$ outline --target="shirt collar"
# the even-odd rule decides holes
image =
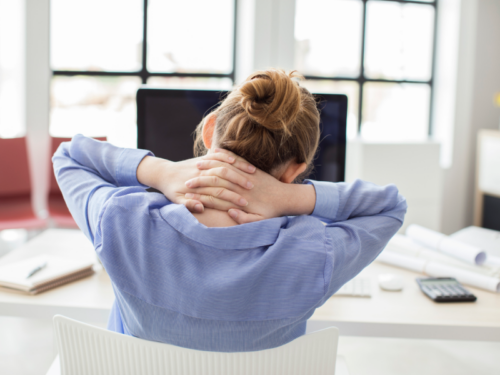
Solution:
[[[267,246],[274,244],[278,237],[281,227],[287,224],[288,217],[281,217],[245,224],[229,227],[224,227],[210,228],[200,223],[183,205],[171,204],[163,207],[160,211],[162,218],[175,229],[187,237],[195,241],[205,245],[222,249],[244,249]]]

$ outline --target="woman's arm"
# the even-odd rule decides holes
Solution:
[[[229,214],[240,224],[281,216],[313,215],[328,223],[348,220],[353,218],[383,214],[391,215],[396,219],[402,222],[406,208],[406,202],[402,196],[398,196],[398,189],[393,185],[381,187],[371,183],[358,180],[351,184],[306,180],[306,184],[289,184],[281,182],[272,176],[257,169],[257,172],[247,178],[255,187],[250,191],[245,191],[236,185],[230,188],[244,197],[250,204],[242,209],[229,209]],[[209,205],[209,196],[219,187],[220,183],[203,177],[197,177],[185,183],[196,190],[196,194],[190,194],[191,197]],[[198,168],[208,173],[212,173],[215,161],[203,160],[198,163]],[[388,214],[400,202],[404,207],[403,212],[396,208],[397,215]],[[229,155],[235,155],[227,150],[221,150]]]
[[[204,206],[200,201],[185,197],[186,193],[195,192],[184,183],[189,179],[199,176],[204,173],[197,168],[197,164],[204,160],[212,160],[216,165],[210,172],[213,178],[218,179],[223,186],[213,192],[214,196],[211,197],[211,207],[226,211],[232,207],[245,207],[248,203],[242,196],[228,189],[228,186],[238,185],[244,190],[252,189],[248,184],[247,173],[242,173],[241,170],[251,173],[256,168],[240,159],[221,153],[214,153],[201,158],[190,159],[179,162],[174,162],[150,156],[146,156],[139,165],[137,169],[137,179],[141,184],[152,187],[160,191],[171,201],[178,204],[184,204],[191,212],[203,212]]]
[[[78,225],[90,240],[94,242],[94,233],[101,210],[108,200],[117,194],[128,194],[138,192],[144,192],[145,187],[137,181],[136,172],[137,167],[144,157],[151,154],[149,151],[117,148],[105,142],[100,142],[77,134],[72,141],[62,143],[52,158],[55,176],[70,212]]]
[[[337,183],[314,181],[307,181],[307,184],[285,184],[258,170],[250,179],[255,185],[253,190],[241,193],[250,204],[243,209],[230,209],[230,215],[240,224],[282,215],[310,215],[318,218],[325,223],[324,251],[326,260],[324,273],[325,285],[325,295],[320,304],[332,295],[346,282],[358,274],[361,270],[372,262],[385,247],[387,243],[402,225],[407,206],[405,198],[399,194],[395,185],[380,186],[360,180],[350,183]],[[202,191],[211,192],[199,178],[190,181]],[[203,201],[203,195],[194,197]]]
[[[167,193],[170,201],[187,201],[184,197],[185,193],[191,190],[184,185],[185,180],[202,174],[196,165],[199,159],[191,159],[187,161],[176,163],[153,157],[151,152],[143,150],[119,148],[107,143],[78,135],[70,142],[62,143],[52,158],[56,178],[60,187],[67,205],[77,224],[82,229],[89,239],[94,240],[94,233],[97,227],[101,211],[108,201],[115,196],[143,192],[149,186],[155,187],[159,190]],[[250,173],[252,166],[240,160],[231,160],[222,154],[209,156],[220,164],[211,173],[222,181],[224,179],[217,174],[230,169],[232,173],[225,173],[224,178],[235,183],[240,183],[246,186],[245,174],[235,172],[242,169]],[[223,200],[227,197],[238,201],[241,197],[225,192],[218,201],[229,204]],[[181,188],[182,192],[176,191],[176,187]],[[227,163],[235,164],[235,168]],[[236,204],[230,203],[232,208]]]
[[[317,199],[313,215],[327,223],[325,229],[325,248],[326,256],[325,275],[325,300],[335,293],[343,284],[354,277],[375,259],[402,225],[407,208],[406,200],[398,191],[395,185],[380,186],[360,180],[350,183],[334,183],[310,181],[316,187]]]

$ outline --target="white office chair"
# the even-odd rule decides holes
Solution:
[[[345,363],[337,360],[337,372],[335,372],[338,337],[338,329],[333,327],[302,336],[287,344],[277,348],[253,352],[227,353],[199,351],[140,339],[112,332],[70,319],[56,314],[54,318],[54,326],[59,354],[46,375],[105,375],[152,375],[156,374],[169,375],[282,375],[304,374],[311,375],[334,374],[347,375]]]

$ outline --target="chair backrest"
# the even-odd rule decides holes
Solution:
[[[26,138],[22,137],[23,138],[0,139],[0,197],[13,196],[30,196],[31,189],[30,178],[29,164],[27,151]]]
[[[112,332],[70,319],[56,314],[54,318],[54,326],[60,359],[61,374],[85,374],[130,375],[134,374],[163,375],[296,375],[302,374],[334,375],[337,352],[338,329],[333,327],[302,336],[283,346],[267,350],[251,352],[227,353],[200,351],[140,339]]]

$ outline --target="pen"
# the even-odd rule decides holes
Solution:
[[[47,266],[47,262],[45,261],[34,268],[29,272],[26,278],[29,278]]]

